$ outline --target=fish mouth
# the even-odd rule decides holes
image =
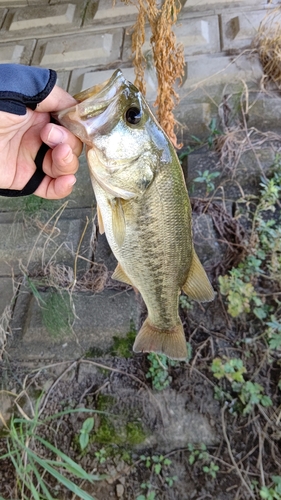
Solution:
[[[103,83],[92,87],[75,95],[74,98],[78,101],[76,105],[58,112],[52,115],[59,123],[67,128],[89,146],[92,146],[93,138],[97,135],[103,135],[108,134],[120,119],[120,113],[116,111],[120,109],[120,99],[122,98],[125,103],[129,98],[139,102],[139,91],[134,85],[127,81],[123,75],[121,70],[117,69],[109,79]]]
[[[79,112],[81,120],[92,118],[97,116],[104,112],[108,108],[111,103],[115,103],[122,87],[126,84],[126,80],[123,75],[121,70],[119,69],[112,74],[111,78],[102,83],[97,85],[78,94],[74,95],[74,97],[79,103]]]

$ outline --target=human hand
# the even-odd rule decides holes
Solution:
[[[59,199],[67,196],[71,193],[75,180],[75,174],[79,165],[78,157],[82,150],[82,143],[73,134],[63,127],[50,122],[50,112],[54,112],[74,105],[76,101],[64,90],[55,85],[47,97],[37,105],[35,110],[27,108],[25,115],[18,115],[0,110],[0,189],[22,190],[36,170],[35,159],[42,142],[48,145],[51,149],[47,151],[43,160],[43,170],[46,174],[41,183],[34,194],[43,198],[52,199]]]

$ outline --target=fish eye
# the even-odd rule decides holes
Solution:
[[[142,112],[139,108],[135,107],[130,107],[126,112],[125,116],[126,120],[126,122],[132,125],[135,125],[139,123],[142,117]]]

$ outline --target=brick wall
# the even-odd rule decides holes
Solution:
[[[54,68],[58,73],[58,83],[72,94],[107,79],[116,67],[121,67],[127,79],[134,80],[134,73],[131,60],[131,40],[130,29],[136,18],[136,8],[116,1],[116,6],[112,8],[112,0],[105,0],[85,2],[78,0],[68,2],[61,0],[0,0],[0,63],[13,62]],[[243,0],[237,1],[223,0],[188,0],[184,2],[181,14],[175,30],[178,41],[184,44],[186,63],[186,73],[180,94],[182,101],[181,109],[177,111],[179,119],[189,127],[193,123],[207,123],[213,111],[212,102],[206,98],[206,92],[218,103],[226,85],[240,84],[243,79],[247,84],[257,86],[262,76],[262,71],[256,57],[249,57],[249,51],[236,58],[238,54],[250,48],[252,39],[267,11],[272,9],[278,4],[278,0]],[[150,69],[146,73],[148,100],[153,102],[156,94],[157,82],[154,72]],[[149,50],[148,42],[144,50]]]

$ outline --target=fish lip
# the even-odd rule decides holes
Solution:
[[[83,92],[79,94],[80,98],[78,104],[80,116],[82,120],[92,118],[98,116],[104,112],[113,101],[118,99],[119,92],[126,83],[126,79],[125,79],[121,70],[117,69],[113,74],[110,79],[103,83],[97,85],[91,89],[91,96],[86,99],[83,99]],[[88,93],[86,89],[85,94]]]

